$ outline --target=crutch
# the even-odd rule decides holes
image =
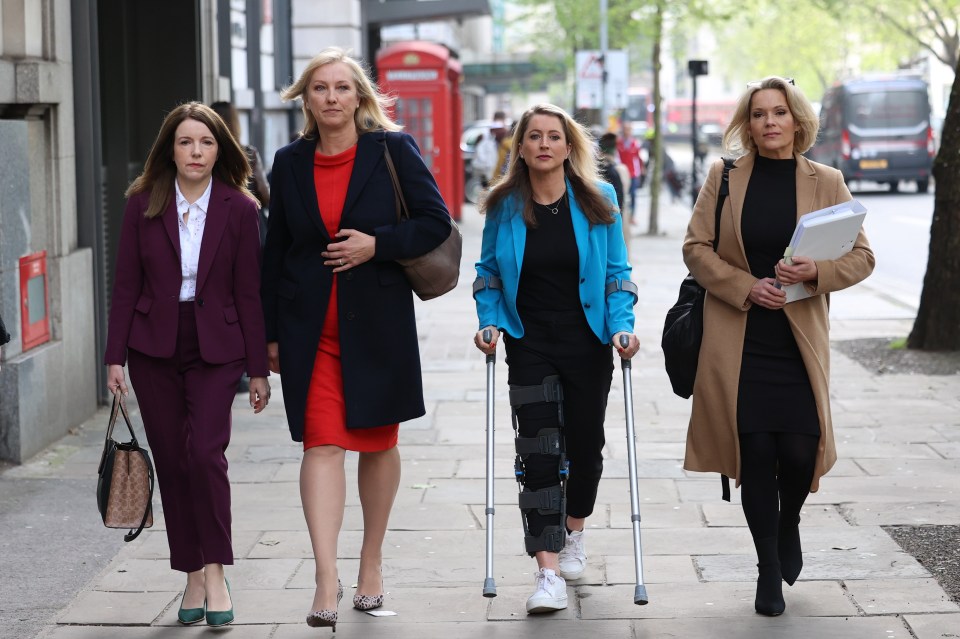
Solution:
[[[489,598],[497,597],[496,587],[493,575],[493,526],[495,510],[494,503],[494,427],[495,364],[496,358],[495,353],[486,355],[487,382],[486,393],[486,506],[485,510],[486,520],[486,574],[483,586],[483,596]],[[484,329],[482,337],[484,342],[489,345],[492,340],[492,333],[491,329]]]
[[[632,366],[630,359],[622,358],[621,363],[623,378],[625,405],[630,490],[631,496],[631,516],[635,562],[636,580],[634,595],[634,604],[639,605],[644,605],[648,603],[646,588],[643,581],[642,553],[640,533],[640,522],[637,469],[636,460],[634,417],[631,374]],[[625,349],[629,344],[629,338],[625,335],[620,336],[620,346]]]

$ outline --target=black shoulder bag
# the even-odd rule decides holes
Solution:
[[[689,273],[681,283],[678,299],[666,315],[661,343],[665,361],[665,367],[675,394],[688,399],[692,394],[697,370],[699,354],[703,333],[703,310],[705,290]],[[715,212],[715,229],[713,248],[716,252],[719,242],[719,226],[722,207],[729,192],[729,171],[734,163],[733,159],[723,158],[724,165]]]

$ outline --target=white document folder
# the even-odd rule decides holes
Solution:
[[[785,251],[785,257],[800,256],[809,257],[815,260],[830,260],[837,259],[852,249],[863,223],[867,211],[861,203],[856,199],[803,215],[799,220],[789,247]],[[782,287],[787,296],[786,301],[790,302],[806,298],[810,296],[803,283]]]

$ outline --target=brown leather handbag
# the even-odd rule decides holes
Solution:
[[[422,256],[396,260],[402,267],[411,287],[420,299],[426,301],[442,295],[456,287],[459,278],[462,249],[462,236],[456,223],[449,217],[451,227],[449,236],[438,246]],[[398,223],[411,219],[406,204],[395,167],[388,149],[385,144],[385,161],[393,184]]]
[[[130,421],[124,401],[120,395],[116,393],[106,433],[104,447],[98,471],[97,502],[104,525],[110,528],[125,528],[130,530],[124,537],[124,541],[129,542],[137,538],[143,529],[153,526],[152,499],[155,482],[153,466],[147,449],[140,447]],[[121,444],[112,438],[118,414],[122,414],[131,437],[130,441]]]

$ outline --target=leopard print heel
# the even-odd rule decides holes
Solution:
[[[338,617],[338,610],[319,610],[310,613],[306,618],[307,625],[311,627],[330,627],[335,634]],[[338,587],[337,606],[343,595],[343,587],[338,579]]]
[[[362,595],[358,594],[353,597],[353,605],[355,609],[363,611],[373,610],[382,606],[384,602],[384,595]]]

